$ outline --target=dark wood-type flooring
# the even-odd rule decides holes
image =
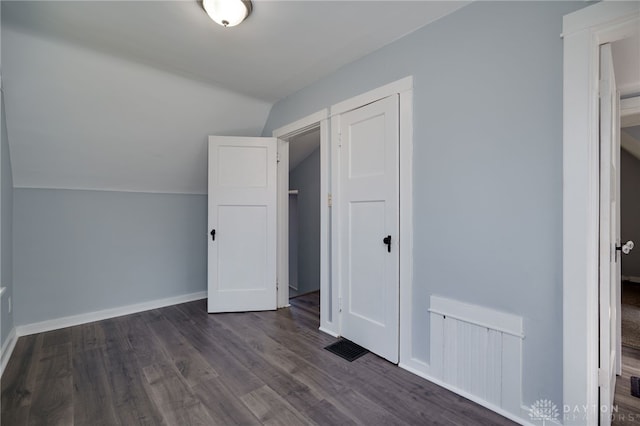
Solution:
[[[504,425],[513,423],[494,413],[370,354],[350,363],[322,348],[336,340],[319,331],[319,296],[314,294],[292,300],[292,308],[269,312],[208,315],[203,300],[20,338],[2,379],[1,412],[3,426],[32,425],[295,425],[315,424],[326,425]]]
[[[613,413],[612,418],[612,424],[620,426],[625,425],[640,425],[640,398],[633,397],[630,392],[630,376],[640,376],[640,350],[633,348],[622,346],[622,375],[617,377],[614,402],[614,408],[616,405],[618,411]]]

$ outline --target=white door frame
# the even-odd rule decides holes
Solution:
[[[568,410],[580,410],[579,414],[573,416],[571,411],[565,418],[565,424],[595,425],[598,421],[598,267],[599,241],[599,137],[598,120],[599,45],[631,36],[640,25],[640,2],[601,2],[565,16],[563,22],[564,54],[563,103],[563,332],[563,404]]]
[[[334,120],[341,114],[395,94],[400,95],[400,148],[400,235],[398,243],[400,252],[400,366],[408,370],[425,374],[428,368],[427,364],[413,357],[412,338],[413,248],[413,77],[409,76],[341,102],[273,131],[273,136],[281,140],[279,144],[280,162],[288,164],[288,147],[284,146],[294,136],[319,126],[321,130],[321,205],[326,206],[330,195],[334,206],[339,202],[337,182],[331,176],[335,165],[339,164],[336,150],[330,149],[330,134],[332,142],[338,139]],[[323,208],[321,212],[321,299],[320,330],[334,336],[340,336],[339,305],[340,284],[339,219],[335,209]],[[278,307],[288,307],[288,209],[283,199],[279,197],[278,230]],[[279,194],[288,194],[284,172],[288,173],[288,167],[279,167]]]
[[[279,161],[278,174],[278,298],[278,308],[289,306],[289,239],[288,197],[289,191],[289,141],[296,136],[316,128],[320,128],[320,194],[321,198],[320,227],[320,294],[321,298],[320,329],[330,334],[335,335],[330,309],[332,305],[329,300],[332,294],[330,281],[329,246],[329,221],[328,202],[330,169],[329,168],[329,148],[328,109],[324,109],[273,131],[273,136],[279,139],[278,144]]]
[[[339,168],[339,152],[335,147],[339,140],[339,115],[395,94],[399,94],[399,117],[400,137],[399,141],[400,203],[400,234],[398,243],[400,259],[399,264],[400,275],[399,280],[400,291],[399,322],[399,357],[401,366],[414,371],[426,372],[426,364],[414,358],[412,354],[413,252],[413,77],[409,76],[334,105],[330,107],[331,123],[332,157],[332,192],[333,196],[332,223],[332,282],[342,291],[341,280],[340,225],[339,210],[340,190],[336,172]]]

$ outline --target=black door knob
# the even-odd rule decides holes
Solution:
[[[388,237],[383,238],[383,243],[387,245],[388,252],[390,253],[391,251],[391,235],[386,236]]]

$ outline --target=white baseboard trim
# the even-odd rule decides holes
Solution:
[[[70,316],[29,324],[23,325],[16,327],[16,332],[17,336],[24,336],[88,323],[154,309],[207,298],[207,291],[199,292],[150,301],[141,303]]]
[[[427,362],[411,357],[409,358],[401,355],[400,358],[399,366],[404,369],[423,378],[427,377],[431,377],[429,373],[430,371],[430,366]]]
[[[15,327],[11,329],[11,330],[7,338],[2,346],[0,354],[0,379],[3,374],[17,342],[18,337],[16,331]]]
[[[319,326],[319,330],[331,336],[337,338],[341,336],[337,333],[333,331],[327,329],[321,326],[320,328]]]
[[[640,277],[630,276],[622,276],[622,281],[629,281],[635,283],[640,283]]]
[[[455,393],[480,405],[505,417],[519,424],[527,426],[535,426],[526,419],[510,412],[508,412],[501,408],[484,400],[455,387],[407,365],[400,362],[399,367],[404,369],[435,384]]]

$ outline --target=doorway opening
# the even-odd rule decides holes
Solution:
[[[320,292],[320,215],[321,211],[320,196],[320,128],[317,127],[289,139],[289,189],[288,193],[289,229],[289,299]]]
[[[329,111],[325,109],[273,131],[273,136],[278,139],[278,239],[277,258],[278,281],[277,292],[278,308],[290,306],[290,297],[307,293],[315,288],[319,289],[320,330],[337,337],[338,333],[333,313],[336,294],[333,290],[330,279],[331,273],[330,252],[330,209],[329,178],[330,174],[329,151]],[[314,263],[314,270],[310,271],[304,269],[308,262]],[[296,215],[293,224],[290,224],[290,214]],[[289,184],[292,176],[293,184],[300,187],[295,188]],[[296,245],[295,250],[290,249],[290,244]],[[311,221],[306,215],[314,215]],[[296,235],[291,235],[291,226]],[[302,228],[309,225],[309,229]]]
[[[635,35],[640,27],[640,9],[637,3],[617,2],[601,2],[564,16],[562,36],[564,49],[563,80],[563,271],[563,405],[570,407],[585,407],[581,419],[572,423],[597,424],[601,411],[610,409],[606,400],[600,407],[600,390],[612,391],[607,385],[608,373],[599,371],[600,353],[599,322],[600,258],[604,251],[600,248],[600,161],[599,114],[600,46]]]
[[[640,417],[640,399],[631,395],[630,382],[632,376],[637,376],[640,369],[640,251],[637,247],[621,257],[621,273],[618,333],[621,343],[620,376],[616,386],[614,404],[618,406],[619,413]],[[637,190],[640,179],[640,87],[637,87],[638,93],[621,94],[621,120],[620,185],[620,206],[622,245],[629,240],[640,243],[640,194]],[[640,46],[640,34],[635,42]],[[614,60],[616,52],[616,44],[614,43]],[[620,42],[629,43],[628,39]],[[638,54],[640,62],[640,49]]]

